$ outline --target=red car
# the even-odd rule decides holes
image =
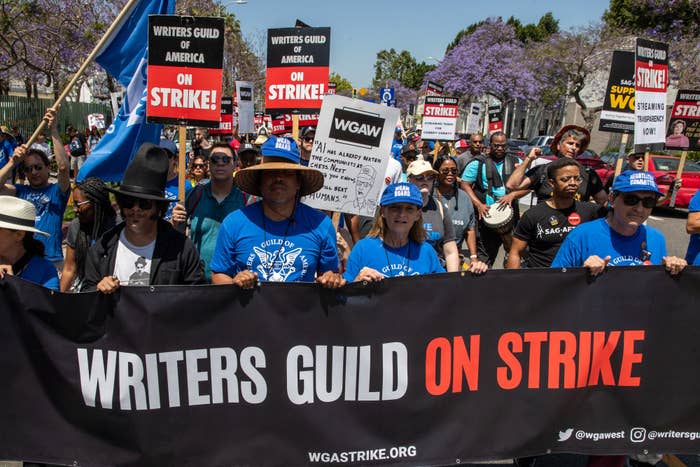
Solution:
[[[649,165],[649,171],[653,173],[661,192],[666,193],[674,182],[680,161],[679,157],[668,155],[650,154]],[[694,194],[700,187],[700,166],[697,162],[686,160],[683,172],[681,176],[682,183],[681,187],[676,196],[675,207],[687,209],[690,201]],[[596,171],[605,185],[608,178],[614,176],[615,167],[614,158],[608,162],[605,156],[600,161],[609,168],[602,173],[597,168]],[[670,199],[663,204],[668,206]],[[624,170],[625,164],[622,165]]]

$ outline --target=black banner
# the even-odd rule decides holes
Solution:
[[[619,133],[634,133],[634,110],[635,92],[634,67],[635,56],[634,52],[620,51],[614,51],[612,61],[610,73],[599,124],[599,131],[603,131]]]
[[[6,425],[0,440],[0,458],[85,466],[118,465],[250,465],[371,464],[440,465],[557,452],[612,454],[651,452],[697,453],[700,449],[700,423],[698,355],[700,351],[699,271],[693,268],[672,279],[662,268],[616,268],[591,282],[582,270],[491,271],[481,278],[457,273],[386,280],[376,285],[354,284],[334,293],[312,284],[265,284],[255,291],[241,291],[233,286],[159,287],[124,287],[114,296],[58,294],[12,277],[0,280],[0,365],[0,418]]]

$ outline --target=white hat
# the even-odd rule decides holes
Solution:
[[[36,211],[34,205],[26,200],[11,196],[0,196],[0,228],[33,232],[49,237],[48,233],[39,230],[35,228]]]
[[[434,170],[428,161],[424,160],[417,160],[410,163],[408,167],[406,172],[408,177],[422,175],[428,173],[435,175],[438,175],[438,172]]]

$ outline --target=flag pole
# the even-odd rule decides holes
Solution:
[[[120,23],[130,10],[139,0],[128,0],[124,7],[120,12],[97,44],[59,96],[52,106],[52,108],[57,108],[65,99],[68,94],[88,67],[94,60],[110,37],[114,30],[121,25]],[[46,126],[46,122],[42,119],[39,125],[26,143],[27,147],[31,146],[38,136]]]

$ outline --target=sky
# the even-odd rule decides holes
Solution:
[[[248,0],[246,4],[238,4],[233,0],[222,0],[228,11],[235,14],[240,21],[244,37],[253,43],[257,53],[265,53],[267,28],[293,27],[297,18],[312,26],[331,28],[331,49],[330,70],[346,78],[356,87],[369,86],[373,78],[376,55],[380,50],[394,48],[398,51],[407,50],[420,62],[433,63],[443,57],[446,47],[459,31],[473,23],[489,17],[501,16],[504,20],[513,15],[524,24],[537,22],[541,16],[550,11],[559,22],[560,29],[567,30],[598,22],[609,5],[609,0],[588,0],[584,2],[565,0],[439,0],[422,1],[352,0],[341,2],[330,0]]]

